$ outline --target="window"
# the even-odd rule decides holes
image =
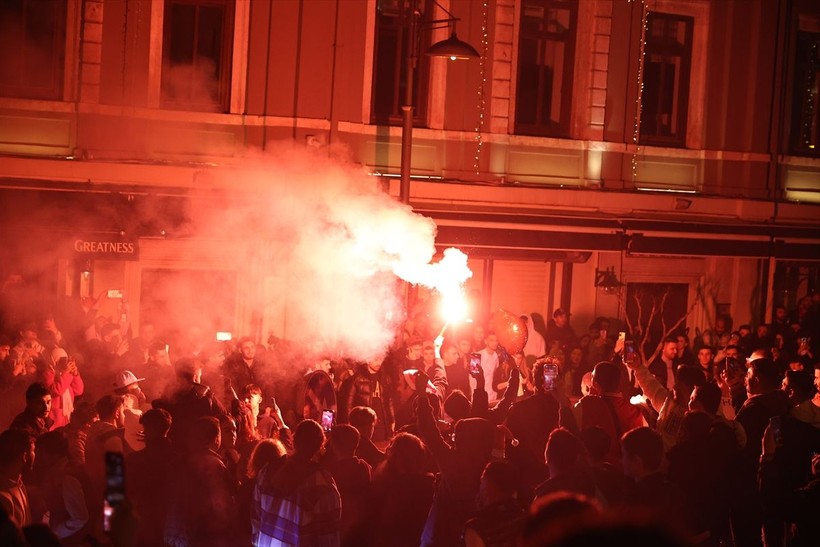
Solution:
[[[0,4],[0,51],[5,52],[3,61],[0,65],[0,95],[10,97],[57,100],[62,98],[66,23],[66,0],[2,0]]]
[[[792,114],[790,148],[792,154],[803,156],[820,156],[820,47],[820,17],[812,17],[802,15],[798,17],[798,30],[796,34],[792,104]]]
[[[515,132],[519,134],[564,137],[569,136],[569,121],[572,103],[572,88],[577,20],[577,0],[524,0],[521,9],[516,96]]]
[[[161,98],[162,107],[186,110],[228,112],[230,97],[234,2],[227,0],[166,0],[164,17]]]
[[[640,124],[640,143],[681,147],[685,146],[689,94],[694,18],[655,12],[649,12],[647,23],[643,76],[642,110]]]
[[[377,0],[376,35],[372,103],[372,123],[384,125],[390,124],[400,125],[402,121],[401,107],[404,101],[406,85],[406,59],[409,43],[409,18],[412,0]],[[429,59],[421,53],[421,43],[429,42],[429,29],[424,29],[417,22],[418,35],[427,39],[415,45],[417,56],[417,63],[414,71],[413,86],[414,110],[413,114],[414,124],[423,125],[426,119],[427,92],[429,77]],[[431,14],[432,3],[426,0],[424,13]]]

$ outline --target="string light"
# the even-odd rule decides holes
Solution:
[[[803,144],[810,149],[814,149],[816,144],[813,141],[815,132],[814,129],[814,115],[815,103],[814,99],[816,92],[814,88],[814,83],[818,67],[818,57],[817,52],[819,43],[815,40],[812,44],[809,54],[809,61],[806,73],[806,78],[805,113],[803,120],[802,136]]]
[[[476,148],[474,160],[474,167],[476,175],[480,175],[480,159],[483,143],[483,137],[482,132],[484,127],[485,119],[486,102],[485,97],[486,75],[486,63],[488,47],[488,0],[483,0],[482,25],[482,47],[480,61],[480,81],[478,91],[478,120],[476,128]]]
[[[638,64],[637,69],[637,91],[633,135],[632,139],[634,148],[631,162],[632,172],[632,182],[635,182],[637,177],[638,157],[640,150],[639,142],[641,117],[642,113],[642,97],[644,89],[644,68],[646,45],[646,35],[648,28],[648,19],[649,11],[646,0],[640,0],[642,14],[641,15],[641,29]],[[633,3],[633,0],[628,0],[629,3]]]

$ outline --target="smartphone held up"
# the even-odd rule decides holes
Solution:
[[[471,376],[477,376],[481,374],[481,355],[478,353],[471,353],[470,355],[469,372]]]
[[[321,420],[321,426],[325,432],[329,432],[332,428],[334,424],[335,418],[335,411],[326,409],[322,411]]]

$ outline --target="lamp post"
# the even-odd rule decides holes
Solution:
[[[432,1],[449,16],[445,19],[423,21],[419,6],[419,0],[410,0],[410,11],[408,25],[408,43],[405,58],[405,80],[404,101],[401,107],[402,113],[402,129],[400,171],[400,201],[405,204],[409,204],[411,167],[414,96],[414,75],[416,66],[421,27],[437,28],[436,25],[445,24],[454,28],[450,37],[434,44],[424,53],[429,56],[450,58],[451,60],[479,58],[479,53],[469,44],[458,39],[455,32],[455,24],[459,19],[455,17],[435,0]]]

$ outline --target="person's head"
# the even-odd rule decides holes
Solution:
[[[444,342],[441,347],[439,351],[442,361],[445,366],[451,366],[455,365],[458,361],[459,357],[459,352],[458,347],[454,344],[450,342]]]
[[[171,362],[168,350],[168,346],[164,342],[158,341],[150,343],[148,350],[148,356],[150,360],[160,366],[171,366]]]
[[[188,436],[189,448],[193,451],[202,451],[207,450],[218,451],[221,445],[221,429],[219,420],[211,416],[203,416],[193,421],[188,432]]]
[[[124,397],[110,394],[101,397],[96,403],[96,408],[100,421],[108,422],[118,427],[124,426]]]
[[[497,335],[494,331],[489,331],[484,339],[484,343],[487,349],[491,352],[493,352],[497,350],[499,343]]]
[[[421,338],[417,337],[411,337],[407,343],[406,353],[407,359],[411,361],[415,361],[421,358],[423,350],[423,346]]]
[[[678,356],[678,343],[676,337],[668,337],[663,340],[661,355],[664,360],[670,361],[676,359]]]
[[[459,421],[455,424],[453,438],[455,451],[477,461],[485,461],[489,459],[491,455],[496,432],[496,428],[487,420],[483,418],[466,418]]]
[[[435,350],[435,344],[431,341],[424,341],[422,348],[422,359],[424,363],[428,366],[432,365],[435,361],[436,357]]]
[[[247,464],[246,475],[249,479],[254,479],[265,466],[282,458],[286,455],[286,450],[283,444],[277,439],[272,439],[268,438],[259,441],[254,447],[251,453]]]
[[[516,474],[513,465],[506,461],[502,460],[488,463],[482,472],[479,493],[479,507],[485,507],[493,503],[501,501],[514,499],[516,492]]]
[[[5,477],[16,479],[25,471],[32,469],[35,459],[35,445],[34,440],[26,430],[10,429],[0,433],[0,474],[7,476]]]
[[[458,348],[458,352],[459,356],[468,354],[473,346],[473,343],[469,336],[463,335],[459,337],[456,345]]]
[[[577,529],[589,528],[590,523],[598,523],[602,510],[600,506],[594,499],[582,494],[563,490],[544,495],[537,498],[532,502],[518,545],[522,547],[541,547],[545,545],[560,547],[581,547],[602,545],[606,543],[600,540],[593,542],[572,543],[568,542],[558,543],[555,538],[562,538]]]
[[[261,388],[257,385],[253,384],[247,384],[242,390],[242,397],[250,406],[253,412],[257,415],[259,410],[263,397]]]
[[[663,441],[659,433],[647,427],[637,427],[624,434],[621,439],[622,459],[624,474],[636,480],[640,479],[659,470],[663,461],[664,451]]]
[[[325,442],[325,435],[323,430],[319,423],[313,420],[308,419],[299,423],[295,430],[293,438],[294,452],[294,457],[306,460],[312,459],[319,454],[323,447]]]
[[[384,363],[385,357],[384,355],[380,355],[367,361],[366,366],[368,372],[372,374],[377,374],[381,369]]]
[[[364,406],[358,406],[351,409],[349,416],[349,423],[358,430],[362,438],[368,440],[372,438],[377,417],[376,413],[372,408]]]
[[[557,327],[564,327],[568,323],[568,319],[569,315],[564,309],[558,308],[553,313],[553,319]]]
[[[729,345],[725,348],[724,355],[728,358],[739,359],[740,356],[739,349],[736,345]]]
[[[683,333],[680,333],[676,335],[677,356],[682,356],[684,352],[689,345],[689,339],[687,335]]]
[[[455,422],[469,416],[471,409],[471,404],[469,400],[461,390],[455,389],[449,393],[444,402],[443,408],[445,413]]]
[[[751,325],[746,324],[742,324],[738,329],[739,336],[742,338],[746,338],[747,337],[751,334],[752,330]]]
[[[570,350],[568,363],[574,368],[581,364],[583,361],[584,354],[583,353],[583,349],[579,346],[575,346]]]
[[[807,371],[797,371],[787,370],[782,382],[782,390],[786,393],[791,405],[797,405],[813,397],[815,390],[813,383],[814,379]]]
[[[814,367],[814,383],[815,389],[819,394],[820,392],[820,363],[816,363]]]
[[[21,341],[25,344],[29,344],[38,341],[38,336],[37,327],[34,322],[30,322],[23,325],[20,330],[20,337]]]
[[[317,360],[315,364],[315,369],[326,373],[331,375],[332,369],[332,360],[326,357],[322,357]]]
[[[754,395],[763,394],[779,389],[782,383],[782,375],[776,364],[771,359],[757,359],[750,362],[748,366],[745,382],[747,393],[750,397]]]
[[[560,427],[551,432],[546,445],[545,456],[545,460],[550,472],[551,477],[567,472],[575,468],[582,462],[584,455],[584,446],[580,439],[568,430],[564,428]]]
[[[344,459],[351,458],[354,456],[360,440],[360,434],[356,428],[350,425],[344,424],[334,425],[330,433],[328,444],[337,458]]]
[[[113,385],[115,394],[121,395],[131,391],[137,391],[141,389],[139,383],[139,382],[144,381],[144,378],[139,378],[132,372],[128,370],[125,370],[116,374]]]
[[[752,352],[747,359],[747,362],[751,362],[760,359],[768,359],[773,360],[773,356],[771,350],[768,348],[759,348],[752,351]]]
[[[774,318],[775,322],[784,323],[787,319],[788,313],[786,308],[781,305],[775,307],[774,312]]]
[[[582,396],[587,396],[593,394],[593,377],[592,372],[587,372],[582,376],[581,381],[581,385],[580,387]]]
[[[697,359],[698,363],[702,368],[711,370],[714,358],[714,353],[711,347],[707,346],[702,346],[698,351],[697,355]]]
[[[39,418],[46,418],[49,414],[51,410],[52,398],[50,391],[42,382],[36,382],[29,385],[25,392],[26,406],[27,410]]]
[[[174,365],[177,378],[180,382],[185,383],[197,384],[200,383],[202,371],[202,364],[196,360],[188,358],[181,358],[183,359],[178,359]]]
[[[595,365],[592,374],[592,385],[594,390],[599,396],[605,393],[618,392],[618,388],[620,383],[621,371],[619,367],[613,363],[602,361]]]
[[[600,426],[591,426],[581,430],[579,434],[588,455],[593,462],[602,462],[609,452],[611,446],[612,440],[610,436],[604,428]]]
[[[483,346],[486,335],[483,325],[479,324],[475,324],[473,327],[473,338],[472,343],[474,347],[478,347]]]
[[[154,341],[156,335],[156,331],[155,326],[152,322],[148,321],[142,321],[138,329],[138,336],[140,340],[144,343],[149,344]]]
[[[386,465],[389,471],[398,475],[415,475],[424,473],[425,469],[425,447],[421,440],[417,437],[409,433],[402,432],[395,435],[390,442],[386,450]]]
[[[769,335],[769,324],[759,324],[756,328],[756,337],[760,339],[766,339]]]
[[[70,417],[70,422],[71,426],[80,429],[82,429],[88,426],[93,422],[98,420],[98,416],[95,405],[88,401],[77,401],[73,412]]]
[[[257,347],[255,341],[250,337],[245,336],[238,340],[237,347],[242,359],[248,362],[252,362],[256,354]]]
[[[60,369],[65,371],[65,366],[67,362],[68,358],[68,354],[64,348],[56,347],[50,352],[51,364]]]
[[[220,447],[222,449],[231,449],[235,448],[238,437],[238,430],[236,421],[232,416],[228,415],[219,420],[220,430],[220,440],[221,438]]]
[[[730,327],[727,323],[726,319],[722,317],[718,317],[715,322],[715,332],[719,336],[727,332]]]
[[[139,422],[143,427],[146,443],[148,443],[166,438],[172,424],[172,419],[171,415],[166,409],[154,408],[147,411],[140,417]]]
[[[1,362],[8,358],[10,354],[11,348],[11,344],[9,340],[4,337],[0,337],[0,362]]]
[[[721,399],[721,392],[719,387],[713,383],[705,383],[702,385],[696,386],[692,392],[689,402],[688,407],[690,411],[702,411],[714,416],[717,413]]]
[[[105,323],[100,330],[100,336],[102,341],[108,344],[110,349],[115,349],[120,343],[122,339],[121,334],[121,330],[118,324],[112,323]]]
[[[680,365],[677,369],[673,391],[676,399],[684,404],[688,404],[692,392],[695,387],[703,385],[706,381],[706,377],[700,368],[686,365]]]

